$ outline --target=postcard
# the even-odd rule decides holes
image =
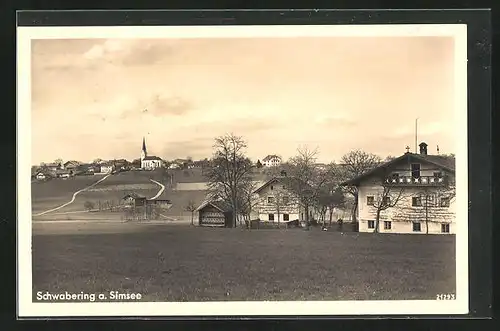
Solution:
[[[388,25],[33,27],[18,27],[18,312],[20,317],[109,316],[264,316],[458,314],[468,313],[467,72],[466,25]]]

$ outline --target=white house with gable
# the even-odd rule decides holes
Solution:
[[[427,154],[427,144],[420,143],[420,154],[408,152],[401,156],[383,164],[372,170],[358,177],[343,183],[343,185],[358,187],[359,232],[375,232],[378,224],[378,233],[438,234],[455,234],[455,159],[450,157]],[[379,216],[377,223],[377,212]]]
[[[282,160],[280,156],[276,155],[268,155],[262,159],[262,164],[267,167],[279,166],[281,164]]]

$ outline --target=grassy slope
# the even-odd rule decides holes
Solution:
[[[36,181],[31,184],[32,208],[33,213],[41,212],[58,206],[71,200],[73,193],[77,191],[93,184],[103,177],[101,176],[80,176],[68,179],[56,179],[40,182]]]
[[[105,292],[112,290],[141,293],[147,301],[256,300],[345,300],[434,299],[437,293],[455,293],[455,267],[454,236],[340,234],[336,232],[289,230],[257,230],[193,228],[177,225],[164,226],[121,224],[88,225],[62,224],[56,226],[44,224],[34,228],[33,247],[33,291]],[[51,229],[59,231],[57,235],[51,234]]]

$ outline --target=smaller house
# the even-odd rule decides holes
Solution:
[[[59,163],[48,163],[43,166],[46,170],[52,171],[56,171],[62,169],[63,169],[63,165]]]
[[[111,163],[104,163],[100,165],[100,173],[103,174],[111,174],[114,169],[114,165]]]
[[[224,205],[221,201],[204,201],[195,211],[198,212],[199,218],[199,226],[220,227],[232,227],[232,213],[228,207]]]
[[[267,167],[279,166],[281,164],[282,160],[280,156],[276,155],[268,155],[262,159],[262,164]]]
[[[146,205],[147,198],[141,195],[134,193],[129,193],[122,198],[122,201],[126,207],[140,207]]]
[[[35,178],[38,180],[46,180],[52,178],[52,176],[47,172],[43,171],[39,171],[35,174]]]
[[[63,168],[66,170],[74,170],[79,167],[80,163],[77,161],[71,160],[73,161],[68,161],[63,164]]]
[[[129,163],[127,160],[123,159],[116,159],[118,160],[113,160],[113,163],[116,170],[124,170],[128,169]]]
[[[68,170],[57,170],[55,173],[56,177],[59,178],[68,178],[72,176],[73,172]]]

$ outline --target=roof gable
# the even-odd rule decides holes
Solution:
[[[228,212],[229,210],[222,201],[213,201],[207,200],[209,201],[204,201],[197,209],[196,207],[196,211],[200,211],[208,206],[211,206],[215,208],[221,212],[224,213]]]
[[[145,161],[153,160],[157,160],[161,161],[162,159],[156,156],[147,156],[142,159]]]
[[[269,180],[263,184],[254,191],[254,193],[258,193],[265,189],[267,187],[276,182],[278,182],[282,183],[287,187],[308,186],[306,183],[295,177],[287,177],[283,176],[285,177],[274,177]]]
[[[413,161],[422,162],[432,164],[452,173],[455,173],[455,160],[452,158],[436,155],[426,155],[411,153],[405,153],[399,157],[387,162],[383,163],[377,167],[357,177],[340,184],[345,186],[350,185],[357,185],[369,177],[383,172],[391,169],[405,160],[409,163]]]

